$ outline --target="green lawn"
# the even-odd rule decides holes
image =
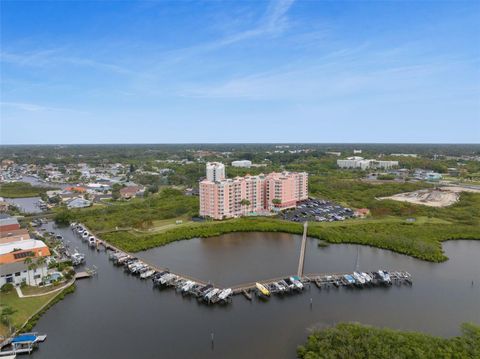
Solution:
[[[329,358],[347,358],[351,359],[378,358],[423,358],[427,359],[448,358],[480,358],[480,327],[472,324],[462,324],[462,336],[450,338],[442,338],[416,332],[407,332],[389,329],[383,329],[352,323],[341,323],[334,327],[316,331],[308,337],[307,342],[297,350],[298,357],[304,359]]]
[[[0,184],[0,197],[14,198],[33,197],[40,196],[48,190],[50,190],[50,188],[35,187],[28,183],[20,182],[12,182],[10,183],[4,183]]]
[[[48,293],[57,289],[65,285],[67,283],[65,282],[61,282],[55,285],[51,285],[42,287],[29,286],[26,286],[21,289],[23,294],[26,295],[34,295],[39,294]]]
[[[152,228],[157,222],[157,226],[163,220],[172,220],[178,218],[189,218],[194,215],[198,214],[198,197],[188,196],[184,196],[181,191],[173,189],[164,189],[160,193],[144,199],[136,199],[126,202],[115,203],[109,206],[96,207],[59,213],[57,217],[68,220],[79,221],[85,224],[91,229],[95,231],[109,231],[121,228],[144,230]]]
[[[6,305],[15,311],[11,317],[13,325],[18,329],[26,320],[36,312],[44,305],[50,300],[54,297],[59,294],[58,292],[50,294],[44,296],[28,298],[19,298],[15,290],[14,290],[6,294],[4,293],[1,294],[1,300],[0,304],[3,309]],[[8,334],[8,328],[4,325],[0,323],[0,335],[4,336]]]

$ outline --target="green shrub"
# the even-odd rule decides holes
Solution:
[[[7,294],[5,293],[9,293],[14,290],[14,285],[11,283],[7,283],[3,285],[0,289],[1,292]]]
[[[461,336],[446,339],[416,332],[406,332],[389,329],[381,329],[353,323],[342,323],[333,327],[317,331],[309,336],[306,343],[298,348],[297,353],[299,358],[309,359],[314,358],[347,358],[351,359],[362,358],[457,358],[480,358],[480,327],[472,324],[463,324]]]

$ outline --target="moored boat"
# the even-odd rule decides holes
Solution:
[[[259,293],[265,296],[270,296],[270,291],[262,284],[258,282],[256,282],[255,285],[258,290]]]

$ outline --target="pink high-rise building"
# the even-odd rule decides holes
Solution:
[[[199,186],[200,198],[200,215],[206,217],[217,219],[236,217],[248,214],[264,214],[269,212],[274,208],[279,208],[283,209],[297,206],[297,202],[308,198],[308,174],[304,172],[299,173],[295,172],[284,172],[280,173],[271,173],[267,175],[262,174],[254,176],[237,177],[233,179],[222,179],[215,181],[206,179],[200,182]]]

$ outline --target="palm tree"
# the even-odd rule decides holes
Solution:
[[[35,277],[36,270],[38,267],[37,263],[36,262],[32,260],[31,264],[28,267],[29,271],[32,270],[34,271],[34,275],[35,285],[37,285],[37,279]]]
[[[44,271],[46,262],[46,258],[42,256],[43,257],[39,257],[36,262],[37,266],[41,268],[42,277],[42,279],[45,275]]]
[[[249,206],[250,206],[251,202],[247,199],[243,199],[240,201],[240,205],[243,207],[244,211],[244,216],[246,213],[246,207]]]
[[[27,284],[30,285],[30,273],[32,262],[33,262],[31,257],[28,257],[24,259],[24,263],[27,267],[28,271],[27,272]]]
[[[274,198],[272,201],[272,205],[273,203],[276,207],[281,204],[281,200],[277,198]]]

